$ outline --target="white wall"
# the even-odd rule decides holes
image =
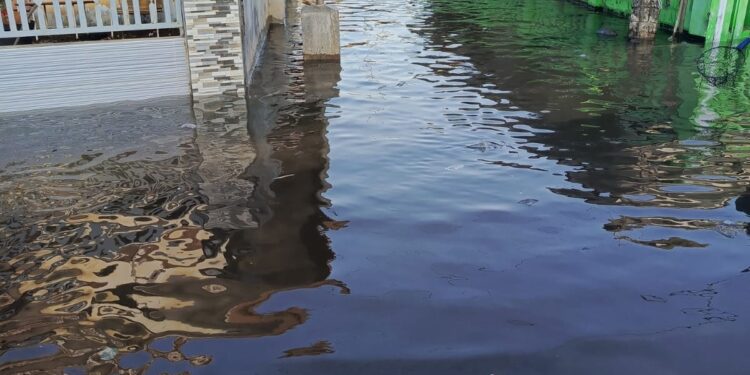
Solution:
[[[167,96],[190,95],[190,81],[184,41],[182,37],[168,38],[152,38],[19,46],[0,47],[0,112],[8,112],[74,106],[130,100],[140,100]]]

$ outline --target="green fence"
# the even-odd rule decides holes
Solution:
[[[736,43],[739,39],[750,36],[750,0],[688,0],[684,22],[684,31],[691,35],[705,38],[709,44],[729,44]],[[631,10],[632,0],[584,0],[588,5],[608,11],[624,15],[630,14]],[[662,8],[659,21],[666,27],[673,27],[676,21],[680,5],[680,0],[661,0]]]
[[[695,36],[704,37],[709,23],[709,7],[712,0],[689,0],[684,22],[684,28],[687,33]],[[632,0],[586,0],[585,2],[592,6],[623,15],[628,15],[631,11]],[[673,26],[677,18],[680,0],[661,0],[662,8],[660,16],[660,22],[666,26]]]

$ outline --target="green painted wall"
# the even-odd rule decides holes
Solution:
[[[708,11],[711,0],[689,0],[688,3],[684,27],[686,32],[692,35],[702,37],[704,36],[708,22]],[[586,0],[585,2],[589,5],[622,15],[630,15],[632,8],[632,0]],[[660,21],[663,25],[670,26],[674,25],[679,9],[680,0],[662,0],[663,7],[660,14]]]
[[[710,5],[711,7],[711,1],[707,0],[702,0],[698,1],[692,1],[689,6],[690,12],[688,12],[685,22],[686,24],[686,28],[692,35],[701,36],[705,36],[708,25]]]
[[[685,17],[684,28],[687,33],[694,36],[703,37],[712,45],[715,35],[718,35],[720,44],[735,44],[745,37],[750,37],[750,0],[726,0],[724,22],[717,26],[719,11],[722,0],[688,0],[687,11]],[[584,0],[588,5],[623,15],[629,15],[632,8],[632,0]],[[679,9],[680,0],[662,0],[663,7],[660,14],[660,22],[667,27],[673,27],[675,23]],[[714,33],[717,28],[721,29],[719,33]]]
[[[718,25],[722,2],[719,0],[712,0],[710,13],[711,15],[706,33],[706,42],[711,45],[714,44],[714,39],[718,36],[718,44],[725,45],[736,45],[741,38],[750,36],[750,20],[748,16],[748,6],[750,6],[748,0],[726,0],[726,6],[724,9],[724,21],[722,25]]]

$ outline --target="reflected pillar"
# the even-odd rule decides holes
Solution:
[[[243,178],[254,181],[256,187],[250,199],[251,209],[259,227],[233,232],[226,249],[237,260],[232,271],[236,277],[261,280],[275,288],[294,288],[324,283],[341,284],[327,279],[331,271],[329,264],[334,255],[324,229],[333,221],[322,210],[331,204],[322,196],[328,186],[325,180],[328,167],[328,141],[326,136],[328,121],[325,113],[327,100],[338,96],[337,84],[340,78],[340,65],[336,63],[305,64],[302,88],[298,76],[293,78],[279,71],[278,66],[290,64],[289,43],[279,43],[284,40],[283,29],[272,29],[265,61],[257,68],[256,77],[250,91],[254,96],[248,99],[249,122],[248,127],[258,155],[243,174]],[[285,87],[266,95],[263,91],[280,85]],[[304,94],[304,103],[298,100]]]
[[[248,209],[248,198],[256,187],[252,181],[241,176],[246,167],[252,163],[257,154],[247,129],[247,105],[244,98],[228,96],[194,99],[194,110],[196,121],[196,143],[203,159],[197,171],[201,178],[200,191],[207,199],[209,205],[204,212],[208,217],[205,226],[208,230],[218,228],[225,230],[257,227],[257,223]]]

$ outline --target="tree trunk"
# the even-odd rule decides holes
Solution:
[[[659,23],[659,15],[660,11],[659,0],[633,0],[632,12],[630,17],[629,32],[629,38],[632,40],[650,40],[654,39]]]

